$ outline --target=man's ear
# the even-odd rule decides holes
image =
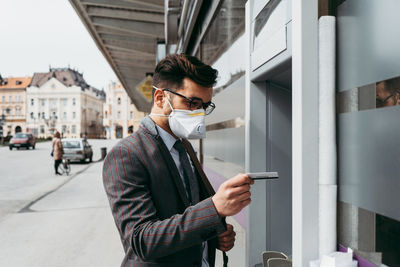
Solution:
[[[154,93],[154,105],[162,109],[164,104],[165,98],[164,92],[161,90],[156,90]]]

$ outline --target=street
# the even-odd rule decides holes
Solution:
[[[94,152],[93,163],[72,163],[70,176],[54,176],[53,161],[50,155],[50,142],[38,143],[35,150],[28,150],[24,149],[9,151],[8,147],[0,147],[0,229],[0,266],[118,266],[123,258],[123,251],[103,187],[101,177],[102,161],[97,162],[100,158],[100,147],[107,147],[107,152],[117,142],[113,140],[89,140]]]

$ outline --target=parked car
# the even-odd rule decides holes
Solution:
[[[93,152],[92,148],[89,144],[86,139],[80,138],[66,138],[61,140],[62,142],[64,153],[63,157],[68,160],[73,161],[79,161],[83,162],[87,159],[89,159],[89,162],[92,162]]]
[[[15,148],[20,149],[20,147],[26,147],[28,150],[31,146],[33,150],[34,148],[35,150],[36,140],[36,139],[32,134],[28,133],[16,133],[10,140],[9,145],[9,149],[12,150],[15,146]]]

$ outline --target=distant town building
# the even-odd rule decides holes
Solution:
[[[16,77],[2,78],[0,75],[0,114],[5,120],[0,123],[0,136],[14,135],[16,133],[26,131],[25,103],[26,99],[26,89],[29,85],[31,83],[32,77]]]
[[[105,99],[105,93],[90,86],[84,79],[82,74],[75,70],[68,68],[50,68],[49,72],[45,73],[34,73],[31,84],[26,90],[27,112],[27,128],[38,137],[46,138],[51,136],[55,130],[59,130],[63,137],[76,138],[86,136],[89,138],[99,138],[103,137],[103,106]]]
[[[106,101],[104,105],[103,124],[105,128],[105,133],[107,138],[110,139],[123,138],[127,136],[132,132],[137,130],[139,125],[140,121],[146,114],[138,111],[136,107],[132,102],[122,85],[118,82],[111,82],[108,86],[106,90]]]

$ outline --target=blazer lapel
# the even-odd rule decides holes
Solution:
[[[190,205],[189,200],[186,194],[186,190],[185,189],[181,178],[174,161],[171,155],[159,134],[154,121],[148,116],[144,117],[141,122],[143,126],[156,140],[161,153],[169,170],[178,192],[185,206],[186,207]]]

